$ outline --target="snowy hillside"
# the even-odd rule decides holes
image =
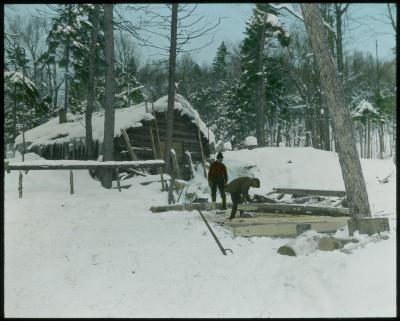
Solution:
[[[105,190],[84,171],[74,171],[75,195],[69,195],[69,171],[30,171],[23,179],[23,199],[18,198],[18,172],[5,173],[5,277],[4,308],[6,317],[305,317],[387,317],[396,315],[396,178],[395,166],[391,160],[369,160],[361,159],[373,215],[388,217],[390,222],[389,239],[373,242],[371,238],[359,236],[363,241],[348,254],[337,251],[327,252],[314,251],[297,257],[282,256],[276,250],[291,239],[283,238],[253,237],[235,237],[228,228],[215,224],[221,217],[212,212],[203,212],[224,247],[232,249],[233,254],[222,255],[197,211],[182,212],[150,213],[150,206],[167,204],[167,194],[160,192],[160,182],[142,185],[143,178],[130,178],[131,189]],[[249,191],[264,194],[277,187],[324,189],[344,189],[339,163],[335,153],[306,148],[258,148],[251,150],[228,151],[224,153],[224,162],[228,169],[229,180],[245,175],[258,177],[261,181],[260,189]],[[209,196],[207,184],[200,167],[191,187]],[[26,154],[25,160],[40,159],[36,154]],[[378,181],[390,175],[389,182],[382,184]],[[345,228],[337,233],[343,236],[349,233]],[[9,162],[22,160],[19,154]]]

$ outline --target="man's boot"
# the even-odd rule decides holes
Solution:
[[[222,210],[226,210],[227,209],[226,204],[226,196],[225,196],[223,197],[222,198],[222,204],[221,208]]]

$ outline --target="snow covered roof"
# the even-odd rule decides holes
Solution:
[[[67,123],[60,124],[58,116],[41,125],[25,132],[25,140],[29,148],[38,145],[58,144],[68,142],[74,139],[85,138],[85,115],[74,115],[67,112]],[[121,129],[125,129],[133,127],[139,127],[143,126],[141,122],[154,119],[151,113],[151,104],[147,104],[150,111],[146,112],[145,102],[125,108],[115,109],[115,120],[114,137],[121,136]],[[208,129],[196,110],[192,107],[188,101],[180,95],[175,95],[175,100],[174,109],[180,111],[181,115],[187,115],[193,123],[198,125],[204,136],[208,138],[210,143],[215,143],[215,137],[212,131]],[[93,113],[92,120],[92,129],[93,139],[102,142],[104,137],[104,111]],[[167,110],[168,96],[164,96],[154,102],[154,110],[157,112],[163,112]],[[16,136],[15,145],[22,144],[22,135]]]

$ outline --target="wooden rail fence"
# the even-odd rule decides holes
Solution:
[[[49,161],[43,160],[38,161],[20,162],[12,162],[4,161],[4,170],[8,173],[13,170],[19,170],[19,198],[22,198],[22,184],[23,178],[22,171],[25,171],[25,175],[30,170],[70,170],[70,193],[74,195],[73,174],[72,170],[106,169],[113,169],[116,173],[118,190],[121,191],[119,173],[119,169],[158,168],[165,166],[164,160],[131,161],[122,161],[124,162],[112,161],[101,162],[95,161],[87,161],[65,160],[53,160]]]

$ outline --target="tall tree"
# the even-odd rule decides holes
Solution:
[[[332,119],[335,139],[337,143],[339,160],[349,203],[349,208],[351,216],[355,218],[370,217],[371,214],[366,187],[359,158],[357,152],[353,132],[352,124],[349,110],[344,101],[344,91],[343,86],[332,56],[329,51],[327,45],[327,36],[323,26],[323,20],[318,8],[317,4],[307,3],[300,3],[303,14],[306,28],[309,35],[319,70],[322,84]]]
[[[114,67],[114,48],[113,25],[113,4],[104,4],[105,43],[106,78],[105,87],[105,103],[104,107],[105,111],[104,122],[103,156],[103,161],[109,161],[113,160],[114,142],[115,113],[114,106],[114,96],[115,92],[114,85],[115,76]],[[113,173],[112,169],[104,170],[102,178],[102,186],[109,189],[112,187],[112,179]]]
[[[253,12],[253,16],[247,23],[246,36],[243,42],[242,50],[244,73],[244,88],[247,93],[249,106],[254,105],[255,113],[255,119],[257,139],[260,146],[266,146],[265,123],[265,110],[266,80],[268,57],[269,52],[265,49],[270,49],[274,46],[272,43],[274,39],[278,39],[279,43],[284,46],[288,46],[289,40],[288,33],[278,19],[278,11],[268,4],[262,3],[256,5],[256,7]]]
[[[98,32],[99,10],[99,5],[94,3],[94,9],[92,22],[91,43],[89,57],[89,79],[88,83],[87,106],[85,115],[86,145],[86,159],[94,159],[94,152],[92,130],[92,118],[93,106],[95,95],[95,72],[96,70],[95,63],[97,44]]]
[[[173,136],[174,107],[175,95],[175,70],[176,66],[177,32],[178,4],[177,3],[172,3],[171,28],[171,38],[169,61],[168,93],[167,121],[167,125],[165,147],[165,154],[166,172],[171,174],[171,152]]]
[[[215,57],[213,63],[213,70],[215,77],[219,80],[223,80],[226,78],[227,74],[227,58],[228,54],[226,45],[225,44],[223,40],[221,44],[218,48],[216,56]]]

